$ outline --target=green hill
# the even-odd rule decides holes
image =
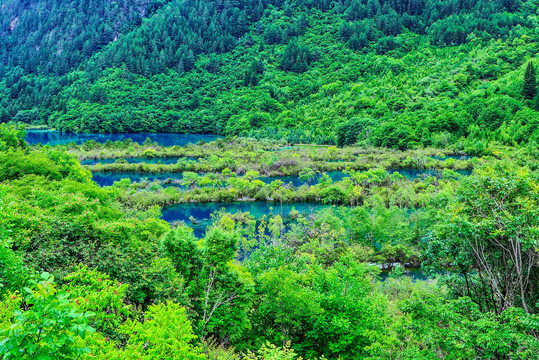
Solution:
[[[482,150],[487,142],[494,140],[512,144],[536,139],[537,116],[535,99],[524,99],[522,94],[523,68],[536,52],[536,1],[428,1],[419,0],[291,1],[240,1],[208,2],[198,1],[173,1],[162,5],[139,24],[124,16],[132,30],[120,32],[115,40],[96,50],[79,64],[75,60],[66,75],[23,71],[20,66],[5,60],[3,88],[6,95],[1,103],[2,121],[14,120],[49,125],[61,130],[93,132],[127,132],[150,131],[212,133],[282,139],[295,143],[346,144],[357,142],[367,145],[407,148],[422,146],[442,147],[453,144],[470,152]]]

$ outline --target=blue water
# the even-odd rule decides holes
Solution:
[[[294,149],[294,146],[283,146],[281,147],[276,149],[268,150],[271,151],[280,151]]]
[[[93,179],[99,186],[111,186],[116,181],[118,181],[124,178],[129,178],[133,182],[139,182],[146,179],[151,182],[156,180],[163,181],[168,179],[175,180],[182,180],[182,173],[169,172],[157,173],[135,172],[95,172],[93,175]],[[284,176],[260,177],[259,179],[265,183],[268,184],[275,180],[280,180],[287,185],[291,182],[296,188],[306,183],[300,180],[299,176],[294,175],[292,176]],[[333,181],[341,181],[346,175],[342,172],[336,171],[327,173]],[[311,185],[317,184],[322,177],[319,173],[316,178],[311,181]]]
[[[189,157],[172,157],[146,158],[142,158],[126,158],[127,163],[136,163],[159,164],[157,163],[166,164],[175,164],[181,159],[188,161],[197,161],[197,158]],[[83,165],[109,164],[116,162],[119,158],[114,158],[112,159],[86,159],[81,161],[82,166]]]
[[[168,179],[177,180],[182,180],[182,173],[169,172],[157,173],[135,172],[95,172],[93,175],[93,179],[99,186],[111,186],[116,181],[118,181],[124,178],[129,178],[133,182],[139,182],[146,179],[151,182],[156,180],[163,181]],[[263,182],[268,184],[277,179],[282,180],[286,184],[292,183],[294,186],[298,187],[306,183],[301,181],[297,175],[295,176],[284,176],[262,177],[258,178]],[[328,172],[327,174],[331,177],[333,181],[341,181],[346,175],[342,172]],[[317,184],[322,176],[318,175],[311,183],[311,185]]]
[[[409,179],[414,179],[420,177],[424,175],[429,176],[436,176],[442,172],[442,170],[428,169],[389,169],[388,172],[390,174],[397,172]],[[470,170],[454,170],[459,174],[467,176],[473,172]]]
[[[140,182],[144,180],[147,180],[151,182],[156,180],[160,181],[164,181],[168,179],[175,180],[182,180],[182,173],[162,172],[164,173],[150,173],[128,172],[96,172],[91,175],[93,175],[93,180],[100,186],[112,186],[115,181],[119,181],[124,178],[129,178],[133,182]]]
[[[189,134],[163,133],[125,133],[103,134],[68,133],[51,130],[27,130],[26,141],[30,144],[37,144],[37,143],[53,145],[67,144],[73,142],[77,144],[81,144],[89,140],[94,140],[97,142],[104,143],[109,140],[112,141],[122,141],[127,139],[131,139],[140,144],[144,142],[149,137],[153,142],[156,142],[163,146],[174,146],[172,145],[184,146],[190,143],[195,144],[202,140],[209,142],[221,137],[217,135]]]
[[[441,160],[443,161],[452,158],[450,159],[461,160],[467,160],[473,157],[474,156],[464,155],[448,155],[444,156],[431,156],[432,159]]]
[[[256,219],[261,219],[264,215],[269,216],[281,215],[286,216],[294,209],[301,213],[306,214],[330,206],[321,204],[301,202],[297,203],[283,203],[282,208],[280,203],[270,202],[227,202],[225,203],[186,203],[167,206],[162,209],[162,219],[170,223],[179,222],[183,222],[188,226],[194,228],[194,234],[198,237],[202,237],[212,221],[210,215],[216,211],[223,209],[228,213],[244,212],[248,212]],[[193,217],[197,221],[194,225],[189,217]]]
[[[424,272],[419,268],[405,268],[405,271],[402,276],[409,277],[414,281],[419,280],[425,280],[429,279],[429,278],[428,274]],[[390,278],[391,269],[385,269],[380,272],[379,276],[382,281],[384,281]]]
[[[182,173],[167,172],[159,173],[133,172],[95,172],[92,179],[97,182],[99,186],[111,186],[115,182],[127,177],[133,182],[139,182],[145,179],[151,182],[156,180],[163,181],[168,179],[175,180],[182,180]],[[397,172],[409,179],[413,179],[425,175],[436,176],[440,170],[395,169],[387,170],[390,174]],[[307,183],[300,180],[299,176],[293,175],[291,176],[284,176],[262,177],[258,178],[263,182],[268,184],[275,180],[280,180],[287,185],[291,183],[296,188]],[[347,175],[340,171],[335,171],[327,173],[334,182],[340,181]],[[311,185],[317,184],[323,176],[319,174],[311,181]],[[456,172],[463,175],[470,175],[472,170],[457,170]],[[172,185],[180,185],[172,183]]]
[[[302,181],[298,175],[291,175],[289,176],[282,176],[262,177],[258,178],[263,182],[268,184],[276,180],[280,180],[287,185],[291,182],[293,186],[298,187],[307,183],[307,181]],[[339,181],[348,176],[341,171],[334,171],[332,172],[327,172],[327,175],[335,182]],[[309,183],[312,185],[318,184],[322,176],[321,172]]]

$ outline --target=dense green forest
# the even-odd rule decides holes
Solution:
[[[533,149],[491,148],[492,156],[459,161],[433,149],[402,152],[377,149],[318,147],[278,150],[280,143],[233,138],[195,145],[164,147],[147,142],[141,145],[128,141],[58,146],[27,146],[22,128],[1,124],[0,131],[0,354],[3,359],[262,359],[267,360],[324,359],[535,359],[539,350],[537,223],[539,166]],[[98,187],[91,179],[91,172],[79,164],[79,158],[126,156],[199,156],[199,166],[207,166],[205,175],[184,170],[180,189],[157,183],[120,181],[109,187]],[[180,201],[196,202],[251,201],[274,200],[276,210],[258,219],[249,213],[216,211],[204,235],[196,237],[188,224],[161,221],[161,206]],[[443,169],[442,173],[409,180],[396,173],[391,174],[376,165]],[[297,175],[307,182],[298,188],[277,180],[267,184],[259,180],[259,172],[270,170]],[[308,213],[280,213],[279,204],[313,200],[327,205],[324,209]],[[333,182],[326,174],[315,185],[310,183],[316,173],[341,162],[347,166],[343,180]],[[411,278],[406,267],[420,265],[426,278]],[[459,176],[452,169],[474,167],[472,176]],[[295,163],[303,160],[311,166],[298,169]],[[233,169],[216,169],[223,162]],[[110,165],[125,166],[125,160]]]
[[[537,360],[539,350],[539,99],[536,80],[539,0],[115,0],[0,0],[0,360],[171,360],[298,360],[302,359],[381,360]],[[169,138],[168,146],[131,133],[217,134]],[[65,132],[128,133],[125,137],[69,137]],[[40,144],[26,136],[30,128],[39,140],[56,138],[58,145]]]
[[[523,77],[528,61],[533,60],[536,52],[536,2],[515,0],[480,1],[476,0],[429,1],[420,0],[288,1],[239,1],[207,2],[199,1],[160,1],[104,4],[88,1],[58,2],[46,7],[40,2],[7,2],[1,15],[1,87],[0,114],[2,121],[14,120],[34,124],[46,124],[60,130],[81,132],[131,132],[150,131],[247,135],[259,138],[283,139],[291,143],[348,144],[355,143],[404,149],[425,146],[443,147],[454,144],[472,151],[482,152],[490,141],[500,141],[510,145],[537,141],[537,104],[535,92],[524,91]],[[70,17],[69,9],[82,9],[77,16]]]

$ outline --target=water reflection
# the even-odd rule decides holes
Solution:
[[[159,173],[133,172],[95,172],[92,179],[97,182],[100,186],[109,186],[113,185],[114,181],[118,181],[124,178],[129,178],[133,182],[139,182],[143,180],[153,181],[157,180],[162,181],[169,179],[174,180],[182,180],[182,173],[167,172]],[[437,170],[397,169],[391,169],[386,171],[391,174],[397,172],[409,179],[414,179],[423,176],[436,176],[441,175],[442,171]],[[283,176],[262,177],[258,178],[265,183],[268,184],[276,180],[281,180],[285,184],[291,184],[296,187],[307,184],[307,180],[301,180],[298,174],[297,175]],[[333,171],[326,174],[335,182],[343,180],[347,175],[341,171]],[[318,184],[322,178],[322,174],[318,174],[311,182],[311,185]],[[456,170],[455,172],[466,176],[471,174],[472,170]],[[177,182],[166,185],[169,186],[178,186]]]
[[[159,133],[125,133],[103,134],[68,133],[51,130],[27,130],[26,141],[30,144],[35,144],[40,143],[43,145],[54,145],[67,144],[73,142],[80,145],[86,141],[91,140],[102,143],[109,141],[122,141],[129,139],[140,144],[144,142],[147,138],[151,138],[152,142],[156,142],[163,146],[184,146],[190,143],[195,144],[202,140],[208,142],[213,141],[221,137],[217,135],[193,134]]]
[[[197,237],[201,237],[205,234],[206,229],[211,223],[211,214],[222,209],[229,213],[234,214],[238,212],[248,212],[256,219],[260,219],[265,215],[269,217],[278,215],[285,216],[289,215],[293,209],[303,214],[309,214],[313,212],[331,206],[322,204],[304,202],[292,203],[283,203],[283,204],[272,202],[227,202],[225,203],[185,203],[172,205],[164,207],[162,211],[162,219],[170,223],[179,222],[183,222],[194,229],[194,232]],[[190,220],[195,219],[195,224]]]
[[[112,186],[115,181],[119,181],[125,178],[129,179],[133,182],[140,182],[146,180],[151,181],[164,181],[168,179],[174,180],[178,180],[178,181],[182,179],[182,173],[174,173],[170,172],[156,173],[130,172],[96,172],[92,174],[93,176],[93,180],[100,186]]]
[[[190,161],[198,161],[198,158],[188,157],[170,157],[148,158],[142,158],[138,157],[136,158],[125,158],[126,162],[131,164],[135,163],[158,164],[158,163],[165,164],[176,164],[179,160]],[[115,158],[111,159],[86,159],[81,161],[82,166],[83,165],[110,164],[122,159]]]

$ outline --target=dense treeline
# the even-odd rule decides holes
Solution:
[[[230,2],[176,1],[164,4],[135,29],[120,35],[116,41],[91,54],[65,78],[20,76],[12,65],[5,68],[4,97],[0,106],[1,121],[15,120],[35,124],[46,124],[67,131],[108,132],[152,131],[214,133],[286,140],[291,143],[348,144],[355,143],[404,149],[425,146],[442,147],[456,143],[461,150],[480,153],[494,140],[511,145],[527,142],[537,143],[537,102],[532,92],[522,93],[524,69],[536,52],[534,6],[530,1],[355,1],[341,2]]]
[[[4,122],[9,117],[25,122],[45,122],[55,97],[69,81],[66,75],[109,43],[115,41],[122,33],[126,33],[139,26],[145,16],[150,16],[167,2],[163,0],[111,1],[93,0],[84,0],[24,1],[10,0],[3,3],[0,15],[0,77],[3,81],[0,121]]]
[[[514,14],[523,4],[517,0],[480,1],[474,0],[435,1],[409,0],[391,0],[385,1],[371,0],[365,1],[355,0],[350,2],[350,6],[342,8],[349,22],[344,24],[340,30],[342,38],[351,49],[360,50],[368,45],[370,41],[376,41],[376,51],[382,54],[399,46],[398,40],[391,38],[407,30],[419,34],[427,34],[434,44],[453,45],[458,45],[469,41],[468,36],[472,34],[479,37],[496,38],[503,38],[510,35],[513,27],[530,25],[524,14]]]
[[[2,74],[8,76],[7,84],[14,96],[27,84],[23,83],[13,87],[21,77],[30,73],[63,75],[69,72],[77,65],[114,40],[122,33],[139,26],[143,16],[148,16],[167,1],[156,0],[118,1],[114,2],[98,0],[65,0],[43,1],[38,0],[22,1],[9,0],[3,3],[0,18],[0,61]]]

